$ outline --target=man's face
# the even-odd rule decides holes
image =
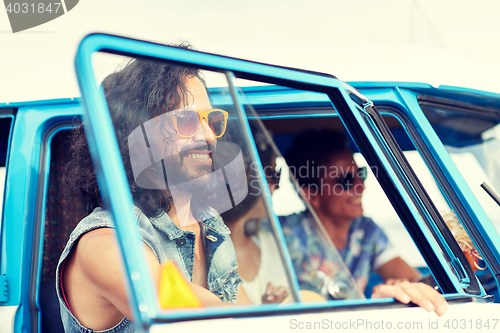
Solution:
[[[186,79],[187,95],[187,101],[184,101],[184,106],[174,111],[169,112],[152,120],[148,128],[154,132],[154,138],[150,144],[153,149],[162,153],[167,181],[170,186],[184,183],[208,174],[212,172],[213,163],[212,158],[216,145],[216,138],[214,133],[205,120],[196,125],[200,129],[191,137],[184,137],[180,136],[177,130],[183,124],[177,120],[177,129],[172,118],[180,114],[187,109],[205,111],[213,109],[211,105],[205,88],[198,78],[194,77]]]
[[[212,158],[217,142],[214,133],[205,120],[202,120],[197,133],[194,136],[187,138],[179,136],[171,117],[175,115],[171,113],[182,114],[183,109],[188,109],[201,111],[205,111],[213,109],[204,86],[197,77],[187,79],[186,85],[188,92],[187,94],[188,100],[184,102],[185,107],[175,111],[166,113],[168,121],[163,122],[162,133],[165,138],[165,156],[170,156],[165,161],[165,167],[169,184],[179,184],[211,173],[213,163]],[[178,120],[177,127],[182,126]]]
[[[347,174],[357,175],[358,171],[358,167],[353,159],[352,152],[346,151],[347,152],[332,156],[329,160],[326,166],[328,171],[326,175],[320,179],[321,186],[317,198],[318,207],[314,207],[320,210],[325,214],[334,219],[349,221],[362,215],[363,209],[361,200],[364,189],[364,183],[359,177],[355,176],[354,181],[348,190],[338,179]]]

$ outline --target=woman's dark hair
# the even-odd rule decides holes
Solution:
[[[244,215],[254,206],[261,194],[261,191],[254,182],[259,179],[259,176],[256,169],[252,166],[252,164],[248,148],[245,144],[241,143],[243,157],[245,165],[248,189],[248,194],[241,202],[231,209],[220,214],[226,224],[230,224],[239,220]],[[276,158],[276,154],[271,143],[270,144],[269,138],[265,133],[260,122],[249,120],[251,130],[263,168],[265,172],[265,177],[269,182],[272,177],[272,173],[276,172],[275,170],[271,170],[272,162]],[[230,137],[236,142],[243,142],[243,140],[236,124],[230,127],[228,123],[228,128],[230,132]]]
[[[305,186],[313,184],[319,184],[319,179],[323,176],[317,174],[320,172],[312,172],[311,167],[320,171],[319,166],[326,166],[330,158],[348,150],[348,144],[346,136],[342,133],[334,130],[324,129],[320,131],[309,130],[299,133],[294,139],[290,147],[285,154],[285,159],[290,169],[290,171],[296,178],[300,186]],[[306,168],[306,172],[299,168]]]
[[[102,85],[105,93],[124,165],[134,202],[147,216],[157,216],[164,211],[168,213],[172,204],[172,198],[168,192],[163,190],[144,189],[135,184],[128,148],[128,137],[133,130],[149,120],[161,114],[179,107],[189,93],[186,86],[187,79],[193,77],[200,77],[197,69],[176,66],[159,61],[140,59],[132,59],[124,68],[108,76],[103,80]],[[90,156],[87,140],[84,131],[84,124],[80,123],[78,127],[73,128],[71,136],[70,159],[66,167],[63,179],[66,195],[82,198],[85,208],[89,213],[103,204]],[[185,45],[179,45],[180,48],[190,49]]]

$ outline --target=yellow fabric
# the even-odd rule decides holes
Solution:
[[[159,289],[159,296],[160,306],[164,309],[200,307],[204,306],[194,293],[178,269],[175,263],[171,260],[167,260],[162,266],[162,270]]]

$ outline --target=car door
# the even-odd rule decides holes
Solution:
[[[14,108],[7,108],[5,107],[0,109],[0,182],[0,242],[3,242],[3,238],[5,234],[5,221],[9,220],[4,217],[4,198],[6,179],[8,164],[8,152],[10,147],[13,124],[14,122],[16,113]],[[1,288],[0,297],[0,316],[2,319],[1,329],[13,330],[14,318],[17,308],[17,306],[11,304],[7,305],[9,288],[8,285],[6,270],[3,268],[0,271],[0,284]],[[5,251],[2,251],[0,255],[0,262],[3,266],[7,259]]]
[[[72,121],[80,114],[78,103],[72,99],[8,103],[0,105],[0,162],[0,178],[2,198],[2,215],[1,234],[2,250],[0,260],[1,264],[2,296],[0,300],[0,330],[7,332],[20,332],[24,330],[32,332],[55,332],[58,324],[61,328],[59,316],[59,307],[55,291],[55,267],[67,237],[75,225],[65,228],[66,223],[72,223],[68,216],[77,213],[78,207],[70,203],[66,205],[65,200],[57,185],[65,158],[64,145],[64,133],[72,127]]]
[[[364,325],[371,320],[391,317],[397,313],[406,316],[417,315],[420,325],[431,326],[430,317],[387,299],[367,301],[356,288],[355,283],[329,240],[324,237],[324,231],[315,214],[292,179],[292,187],[307,212],[313,234],[320,239],[322,257],[332,270],[330,280],[344,282],[347,300],[328,300],[332,293],[322,289],[330,283],[321,278],[316,292],[327,296],[324,303],[314,304],[302,302],[305,281],[316,286],[317,267],[306,271],[307,279],[298,273],[277,216],[273,208],[265,162],[260,158],[257,134],[261,133],[279,158],[279,154],[257,112],[258,106],[247,97],[241,85],[273,85],[269,89],[283,89],[270,104],[283,108],[275,114],[284,118],[292,116],[286,111],[289,106],[327,107],[323,111],[333,113],[345,128],[372,170],[377,170],[377,180],[424,258],[440,290],[452,302],[463,303],[489,299],[472,271],[471,266],[458,246],[426,191],[373,103],[351,87],[332,76],[251,62],[113,36],[95,34],[85,38],[79,48],[76,60],[77,74],[86,111],[83,119],[105,209],[111,214],[125,265],[124,279],[128,287],[131,312],[135,323],[152,331],[164,331],[162,323],[175,322],[179,329],[186,325],[194,326],[235,328],[236,323],[225,319],[229,317],[260,318],[252,323],[265,330],[280,324],[286,329],[317,328],[315,324],[335,327],[351,321]],[[113,111],[115,101],[105,93],[109,83],[101,80],[111,72],[110,68],[119,65],[118,73],[131,64],[144,64],[163,67],[182,66],[203,70],[205,85],[220,87],[211,89],[210,103],[225,110],[228,127],[217,142],[218,150],[225,153],[211,171],[205,170],[204,177],[212,179],[210,190],[191,190],[202,197],[193,197],[216,209],[209,216],[215,218],[233,209],[247,197],[250,189],[248,169],[254,170],[256,196],[263,201],[266,221],[262,229],[268,229],[277,254],[276,267],[281,271],[291,294],[291,304],[238,307],[206,308],[202,310],[171,311],[159,308],[156,291],[143,252],[132,210],[139,197],[133,197],[130,189],[170,190],[175,204],[175,192],[184,193],[189,189],[187,183],[198,182],[197,178],[183,178],[164,162],[169,159],[205,159],[204,153],[194,154],[191,150],[184,155],[175,156],[169,153],[164,139],[168,130],[162,126],[166,122],[183,136],[196,135],[172,120],[163,119],[163,112],[152,112],[150,117],[133,124],[123,133],[119,132],[128,125],[118,121],[118,111]],[[445,175],[438,183],[446,189],[447,200],[458,199],[451,205],[463,223],[466,219],[478,221],[485,217],[482,209],[476,205],[463,205],[459,203],[463,195],[460,188],[447,179],[460,177],[456,169],[439,159],[440,145],[423,115],[406,113],[420,129],[419,135],[436,149],[425,161],[435,163],[438,173]],[[477,246],[488,266],[495,270],[498,265],[498,234],[490,237],[485,233],[480,236],[490,246]],[[330,316],[346,316],[347,321],[324,321],[318,316],[326,313]],[[226,283],[222,283],[221,297],[232,292]],[[391,323],[391,328],[403,329],[406,323]],[[466,307],[457,307],[454,314],[467,313]],[[478,223],[465,224],[468,231],[478,227]],[[123,155],[124,144],[128,144],[128,155]],[[310,317],[292,318],[297,315],[308,313]],[[212,242],[219,242],[216,236],[206,238]],[[355,315],[350,313],[354,308],[363,310]],[[231,141],[223,136],[231,133]],[[215,321],[203,321],[208,318],[219,319]],[[383,325],[378,320],[375,329]],[[379,312],[371,311],[376,306]],[[391,310],[395,306],[403,309]]]
[[[408,119],[406,125],[414,135],[414,141],[418,142],[423,156],[432,154],[446,160],[451,157],[451,168],[457,167],[463,178],[454,178],[456,185],[461,187],[466,199],[462,201],[472,205],[481,205],[489,217],[481,219],[482,223],[473,222],[478,225],[477,231],[473,226],[472,237],[477,236],[478,247],[485,241],[480,235],[486,232],[495,237],[495,228],[498,232],[498,205],[495,201],[497,179],[496,136],[495,127],[498,123],[498,94],[457,87],[442,87],[436,88],[423,84],[403,84],[395,85],[390,83],[382,84],[358,83],[357,86],[371,98],[382,113],[397,117],[401,109],[408,109],[409,114],[424,114],[444,147],[428,144],[418,137],[416,126]],[[492,279],[495,268],[478,267],[476,262],[475,267],[476,273],[485,284],[490,292],[498,293],[496,284]],[[484,244],[481,246],[492,246]]]

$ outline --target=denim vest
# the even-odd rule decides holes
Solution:
[[[194,214],[201,223],[201,235],[205,251],[207,267],[207,281],[208,289],[223,301],[237,303],[238,290],[242,280],[239,275],[235,251],[229,235],[230,231],[223,222],[221,217],[211,211]],[[176,264],[187,280],[192,281],[194,254],[195,236],[193,232],[183,231],[175,225],[166,213],[156,218],[147,218],[139,209],[135,207],[135,222],[139,229],[141,240],[150,247],[160,264],[167,259],[172,259]],[[69,310],[62,296],[60,285],[61,265],[69,254],[73,246],[81,236],[90,231],[104,227],[114,228],[110,213],[100,208],[96,208],[92,213],[81,221],[71,234],[57,266],[56,277],[56,289],[60,305],[62,321],[66,332],[95,332],[83,326]],[[116,326],[100,332],[113,333],[117,332],[124,333],[135,332],[134,323],[125,317]]]

